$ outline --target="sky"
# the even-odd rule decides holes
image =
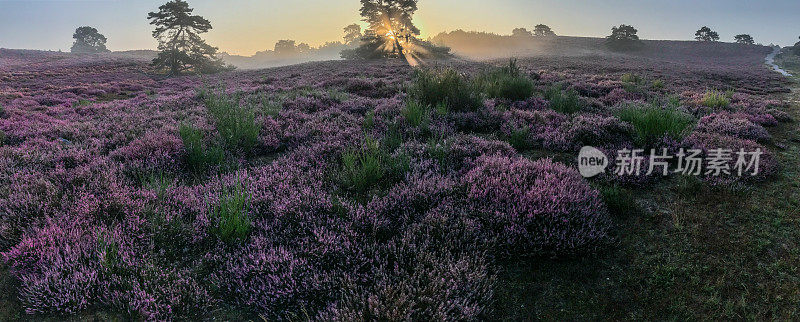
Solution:
[[[509,34],[516,26],[531,29],[538,23],[548,24],[558,35],[603,37],[609,34],[612,26],[625,23],[636,27],[643,39],[691,40],[698,28],[707,25],[719,33],[723,41],[732,41],[735,34],[750,33],[759,44],[794,45],[800,35],[800,0],[673,0],[667,1],[633,0],[419,0],[415,23],[422,31],[422,38],[458,29]],[[232,54],[251,55],[258,51],[272,49],[278,40],[291,39],[317,46],[326,42],[341,40],[343,27],[360,20],[358,13],[360,1],[353,0],[188,0],[196,13],[211,21],[214,29],[204,35],[208,43]],[[69,50],[75,28],[86,25],[95,27],[108,38],[107,48],[113,50],[155,49],[156,42],[151,35],[152,28],[146,18],[148,12],[154,11],[167,0],[0,0],[0,47],[51,50]]]

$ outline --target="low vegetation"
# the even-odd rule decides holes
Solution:
[[[473,111],[478,109],[483,104],[480,91],[466,75],[464,75],[453,69],[419,69],[415,71],[412,84],[408,91],[411,98],[423,104],[431,106],[445,105],[451,111]]]
[[[650,146],[662,138],[667,137],[677,140],[682,139],[691,130],[691,126],[697,121],[691,116],[670,108],[665,108],[658,105],[646,105],[644,106],[633,104],[621,108],[615,113],[621,120],[633,124],[635,131],[637,144]]]
[[[525,100],[533,95],[534,88],[534,84],[532,80],[520,70],[516,60],[512,58],[507,66],[494,69],[488,72],[485,72],[477,77],[476,81],[478,85],[487,96],[491,98],[500,98],[517,101],[518,100]]]

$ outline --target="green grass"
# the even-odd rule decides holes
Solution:
[[[400,156],[392,156],[386,149],[382,147],[380,142],[367,136],[360,146],[349,150],[342,155],[341,166],[337,175],[339,185],[345,190],[362,196],[373,190],[378,189],[391,184],[402,178],[403,174],[408,171],[410,161],[406,157]]]
[[[208,90],[203,96],[205,100],[207,109],[211,115],[221,139],[226,149],[246,154],[250,153],[257,144],[260,130],[260,125],[255,122],[255,114],[252,108],[245,106],[241,106],[238,97],[234,95],[218,94]]]
[[[430,117],[430,107],[413,100],[406,101],[406,103],[402,113],[409,125],[413,127],[427,127]]]
[[[639,211],[635,200],[630,191],[615,185],[611,186],[601,186],[599,189],[601,196],[609,211],[612,214],[619,217],[636,214]]]
[[[225,187],[222,192],[218,201],[210,205],[210,215],[216,220],[216,224],[211,231],[226,243],[233,243],[247,238],[252,228],[250,216],[250,196],[243,186],[240,180],[232,187]]]
[[[513,130],[507,139],[507,142],[518,151],[522,151],[530,148],[531,146],[529,139],[530,131],[530,127],[526,126],[522,126],[524,127],[518,128]]]
[[[408,91],[410,97],[422,104],[432,106],[446,105],[449,111],[472,111],[477,109],[483,105],[480,91],[467,76],[463,75],[454,69],[447,68],[445,69],[417,69],[414,74],[412,82]]]
[[[558,112],[565,114],[572,114],[581,111],[583,108],[583,103],[575,90],[563,91],[560,86],[555,85],[545,91],[544,96],[550,103],[551,108]]]
[[[362,123],[362,128],[365,130],[371,130],[374,128],[375,122],[375,114],[374,110],[370,110],[365,114],[364,119]]]
[[[642,106],[640,105],[629,105],[618,110],[616,114],[621,120],[632,124],[635,130],[637,144],[644,145],[649,145],[662,138],[668,136],[674,139],[679,139],[683,137],[694,123],[695,121],[693,117],[689,115],[670,108],[663,108],[657,105]]]
[[[665,84],[662,80],[656,79],[658,80],[654,80],[651,85],[651,88],[657,90],[661,90],[665,88]]]
[[[481,88],[486,95],[491,98],[502,98],[512,100],[525,100],[533,95],[534,87],[533,81],[528,77],[523,74],[517,65],[516,59],[511,59],[508,65],[485,72],[478,76],[475,80],[477,87]]]
[[[203,172],[212,167],[217,166],[223,163],[225,157],[224,152],[219,146],[213,145],[206,145],[204,141],[204,136],[201,130],[191,125],[182,124],[179,128],[179,133],[186,151],[186,159],[188,167],[192,170],[198,173]]]
[[[620,80],[624,83],[638,84],[642,84],[644,82],[643,78],[638,75],[631,73],[626,73],[621,76]]]
[[[712,90],[705,93],[701,101],[701,105],[711,108],[727,108],[730,104],[730,98],[733,93],[727,92],[723,92]]]

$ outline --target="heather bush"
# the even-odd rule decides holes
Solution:
[[[702,179],[713,186],[726,187],[736,187],[746,183],[759,182],[766,180],[777,172],[780,166],[775,156],[765,147],[751,140],[737,138],[720,134],[695,132],[685,138],[682,144],[691,148],[698,149],[703,151],[703,155],[707,160],[710,156],[710,152],[714,150],[723,149],[732,151],[731,160],[723,160],[723,163],[730,173],[723,173],[719,175],[714,175],[714,173],[709,173],[704,166],[702,173]],[[736,153],[742,150],[748,153],[755,152],[759,150],[764,154],[760,156],[759,171],[757,175],[750,175],[753,173],[745,173],[741,176],[733,169],[738,159]],[[750,161],[749,156],[746,161]]]
[[[647,106],[629,105],[618,109],[615,113],[620,119],[633,125],[635,131],[637,144],[649,146],[666,136],[675,139],[681,139],[687,132],[694,121],[693,117],[673,109],[669,108],[665,108],[655,105]]]
[[[745,118],[741,118],[727,113],[715,113],[701,118],[696,129],[697,132],[706,133],[714,133],[744,139],[752,140],[762,142],[766,142],[771,141],[771,135],[761,126],[752,122]]]
[[[548,100],[552,109],[564,114],[572,114],[581,111],[583,108],[583,104],[577,92],[573,90],[563,91],[560,86],[551,86],[544,94],[544,97]]]
[[[726,108],[731,104],[730,100],[730,96],[728,93],[724,93],[719,91],[706,91],[702,98],[701,103],[704,106],[715,109],[720,108]]]
[[[250,195],[243,186],[241,182],[237,180],[233,187],[224,187],[218,200],[210,204],[209,209],[210,214],[217,224],[213,229],[213,233],[217,235],[221,240],[229,243],[244,239],[246,238],[251,230],[250,207]]]
[[[524,75],[518,66],[516,59],[512,59],[507,66],[495,69],[481,74],[474,80],[477,84],[488,97],[493,98],[502,98],[517,101],[527,99],[532,96],[534,88],[534,84],[532,80]]]
[[[633,133],[633,128],[628,124],[613,116],[606,116],[594,114],[581,114],[575,116],[568,120],[540,129],[535,139],[540,142],[544,148],[560,151],[568,151],[573,152],[585,145],[597,146],[605,146],[630,141]]]
[[[204,142],[204,136],[201,130],[190,125],[182,124],[179,129],[180,135],[187,154],[186,158],[189,168],[199,173],[205,171],[209,168],[222,164],[225,157],[223,150],[219,147],[215,145],[206,145]]]
[[[433,106],[444,104],[452,111],[473,111],[481,107],[483,104],[480,94],[480,90],[464,75],[453,69],[419,69],[415,71],[411,86],[408,90],[409,96],[423,104]]]
[[[245,154],[250,153],[257,143],[260,130],[260,126],[255,120],[255,115],[251,108],[240,106],[238,97],[221,94],[216,94],[212,91],[208,91],[203,96],[205,99],[206,105],[214,121],[218,132],[226,148],[232,150],[237,150]]]
[[[537,254],[556,255],[564,255],[596,248],[607,236],[610,223],[599,193],[585,182],[575,170],[548,160],[531,161],[523,158],[493,157],[486,156],[478,159],[477,166],[464,176],[468,196],[473,203],[474,210],[480,213],[485,224],[496,234],[504,250],[510,253],[528,256]]]
[[[418,222],[376,249],[372,267],[366,272],[369,282],[364,285],[349,282],[340,290],[340,298],[320,313],[318,319],[325,320],[433,320],[439,321],[458,320],[479,320],[491,318],[493,312],[494,290],[497,284],[495,269],[488,260],[486,254],[488,247],[477,223],[469,219],[463,208],[449,202],[427,206]]]

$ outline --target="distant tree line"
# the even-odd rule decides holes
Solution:
[[[314,52],[340,51],[342,59],[412,58],[417,59],[445,57],[451,57],[449,48],[434,44],[444,43],[443,38],[454,39],[461,38],[476,42],[497,43],[499,35],[489,33],[457,31],[439,34],[430,41],[419,40],[420,31],[411,20],[417,10],[417,0],[361,0],[360,15],[368,27],[364,31],[358,23],[345,26],[343,41],[329,42],[317,48],[288,39],[278,41],[271,51],[258,52],[255,56],[272,56],[278,59],[293,59]],[[211,23],[203,17],[193,14],[193,10],[185,0],[172,0],[159,7],[159,11],[148,13],[148,19],[155,28],[151,35],[158,41],[159,52],[152,65],[173,75],[185,73],[211,73],[233,69],[222,61],[217,48],[206,43],[200,35],[212,29]],[[106,47],[107,38],[92,27],[84,26],[76,29],[73,35],[74,41],[71,51],[75,53],[100,53],[109,51]],[[623,24],[612,28],[611,35],[606,37],[606,44],[613,50],[635,50],[642,46],[637,29],[630,25]],[[539,24],[531,31],[523,27],[513,29],[510,38],[515,39],[542,38],[557,36],[548,25]],[[719,34],[706,25],[695,32],[695,40],[703,42],[716,42],[720,40]],[[736,43],[750,45],[756,43],[750,34],[740,34],[733,37]],[[794,48],[800,55],[800,42]]]

